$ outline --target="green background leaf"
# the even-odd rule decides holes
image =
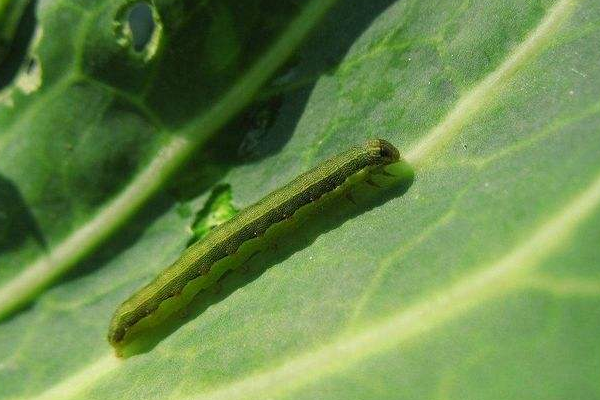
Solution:
[[[354,398],[527,399],[600,398],[600,267],[600,62],[600,4],[595,0],[433,1],[372,1],[340,2],[249,110],[220,131],[134,219],[115,225],[98,251],[38,297],[33,304],[0,324],[0,395],[4,398],[111,399]],[[232,44],[227,6],[212,8],[213,28],[181,27],[183,2],[157,7],[164,32],[172,31],[186,48],[165,45],[164,52],[185,52],[184,61],[172,53],[152,72],[137,67],[123,47],[109,47],[116,40],[108,22],[122,3],[91,11],[64,0],[37,5],[43,29],[38,49],[42,86],[29,93],[17,84],[0,111],[0,166],[3,219],[0,282],[11,282],[46,248],[53,249],[122,190],[171,137],[190,137],[200,115],[238,79],[240,72],[226,69],[253,49]],[[406,193],[357,187],[357,205],[341,200],[299,220],[295,229],[249,262],[249,271],[235,270],[222,280],[220,290],[202,293],[175,326],[157,335],[151,350],[123,360],[115,358],[104,337],[114,307],[177,257],[192,236],[191,226],[213,190],[229,184],[236,210],[244,207],[329,156],[370,137],[382,137],[397,145],[416,171],[415,180]],[[260,24],[251,18],[279,17],[281,13],[260,8],[240,13],[250,36]],[[74,59],[81,60],[78,80],[65,83]],[[225,63],[194,63],[200,55],[224,56]],[[141,100],[136,94],[147,84],[152,88]],[[300,15],[290,2],[290,21]],[[208,81],[215,90],[199,90]]]

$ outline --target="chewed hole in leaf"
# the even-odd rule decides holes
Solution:
[[[151,39],[155,26],[151,8],[146,2],[139,2],[132,6],[128,14],[128,23],[131,31],[134,50],[140,52],[147,46]]]
[[[203,209],[197,215],[195,221],[192,226],[193,237],[188,244],[189,245],[204,237],[215,227],[227,221],[237,214],[238,210],[232,205],[232,194],[230,185],[220,185],[215,188]]]
[[[162,33],[162,25],[158,14],[153,6],[146,2],[136,2],[126,6],[119,14],[116,23],[117,42],[122,46],[131,48],[135,53],[142,54],[145,60],[151,59],[157,51]]]

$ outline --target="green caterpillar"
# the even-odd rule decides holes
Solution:
[[[339,187],[350,177],[364,170],[383,166],[400,161],[399,152],[393,145],[383,139],[375,139],[353,148],[324,162],[320,165],[298,177],[281,188],[274,191],[253,205],[243,210],[230,220],[215,228],[207,235],[184,251],[180,258],[158,275],[154,280],[134,294],[117,308],[110,323],[108,334],[108,342],[116,348],[122,344],[127,334],[144,319],[154,313],[160,305],[169,299],[180,294],[189,283],[200,277],[211,273],[217,263],[226,258],[235,254],[245,242],[263,235],[269,228],[293,215],[297,210]]]

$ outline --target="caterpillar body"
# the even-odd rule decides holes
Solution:
[[[117,308],[110,323],[108,334],[108,342],[116,348],[122,344],[128,332],[144,319],[154,313],[163,302],[181,293],[189,282],[209,273],[218,262],[236,253],[244,243],[261,235],[269,228],[293,215],[297,210],[339,187],[350,177],[368,168],[375,168],[398,162],[400,158],[398,150],[390,143],[381,139],[374,139],[331,158],[309,171],[302,174],[284,186],[272,192],[256,203],[244,209],[230,220],[216,227],[204,237],[184,251],[180,257],[147,285],[139,290]]]

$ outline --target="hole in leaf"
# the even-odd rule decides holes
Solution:
[[[131,34],[133,47],[136,52],[140,52],[144,50],[149,43],[155,30],[155,24],[152,7],[148,3],[144,2],[139,2],[132,5],[127,17],[127,21]]]
[[[232,205],[232,193],[230,185],[218,185],[213,191],[202,210],[197,214],[196,219],[192,226],[192,230],[194,235],[188,244],[189,246],[209,233],[215,227],[227,221],[237,214],[238,210]]]
[[[125,4],[117,13],[113,28],[119,45],[130,50],[139,55],[141,55],[144,61],[150,60],[157,52],[162,34],[162,24],[159,16],[155,8],[152,4],[140,1],[132,3]]]

